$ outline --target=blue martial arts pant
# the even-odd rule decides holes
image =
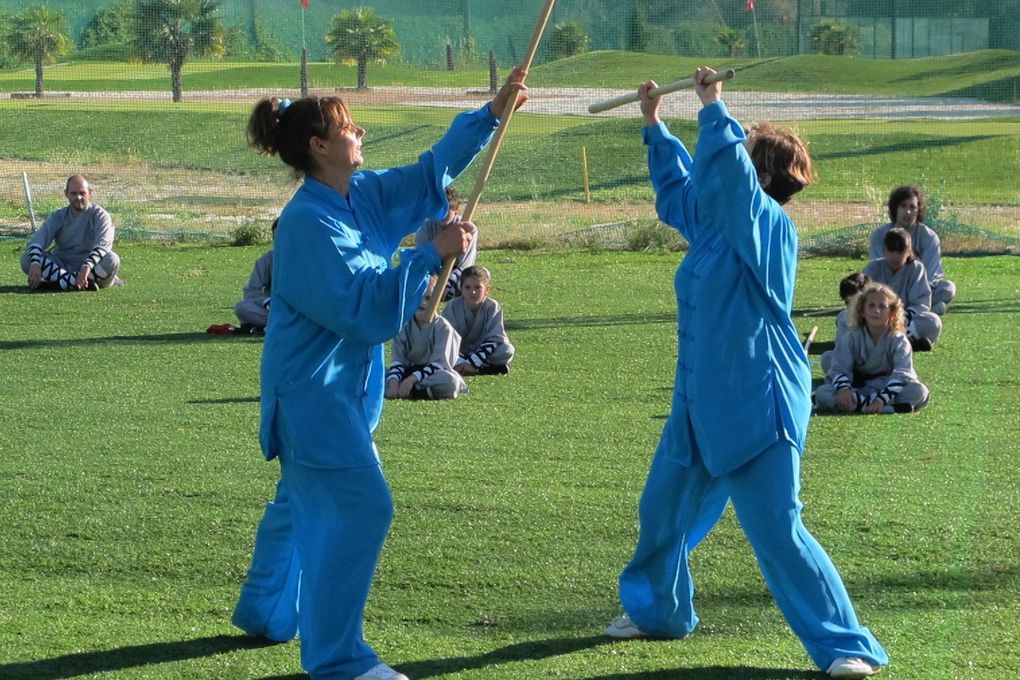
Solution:
[[[691,633],[699,622],[693,606],[694,588],[688,564],[689,554],[721,516],[728,500],[732,500],[739,522],[753,548],[768,587],[785,618],[819,668],[826,669],[838,657],[860,657],[879,667],[888,664],[888,655],[868,629],[860,625],[839,574],[825,552],[802,523],[800,495],[800,455],[789,442],[778,442],[744,465],[727,474],[713,478],[706,469],[698,451],[694,451],[690,468],[677,463],[662,442],[655,454],[639,506],[640,534],[633,558],[620,576],[620,598],[624,609],[639,628],[656,636],[681,638]]]
[[[300,631],[301,661],[313,680],[350,680],[380,663],[376,654],[364,641],[362,627],[364,609],[379,556],[393,516],[393,500],[379,465],[334,469],[315,468],[291,462],[286,454],[280,456],[282,473],[275,500],[268,505],[258,528],[252,564],[234,612],[233,623],[248,633],[279,641],[291,639]]]

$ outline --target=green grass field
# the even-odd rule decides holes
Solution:
[[[726,87],[769,92],[806,92],[911,96],[962,96],[1017,103],[1016,81],[1020,80],[1020,54],[1006,50],[986,50],[949,56],[904,60],[852,58],[812,55],[761,59],[737,58],[717,60],[717,68],[738,68],[742,77]],[[536,87],[600,87],[629,88],[649,77],[659,77],[664,82],[685,76],[704,63],[704,57],[682,57],[613,51],[601,51],[534,65],[528,81]],[[77,60],[45,67],[45,84],[48,91],[169,91],[169,76],[166,65]],[[194,59],[187,62],[183,71],[185,92],[253,88],[295,88],[296,64],[266,63]],[[433,70],[399,63],[369,66],[369,86],[488,87],[488,70]],[[313,61],[308,65],[310,87],[352,87],[357,83],[355,66]],[[0,92],[35,92],[34,67],[0,72]]]
[[[388,403],[377,438],[398,509],[368,608],[365,633],[386,660],[416,679],[767,680],[821,678],[775,609],[731,511],[693,557],[702,627],[688,641],[609,643],[599,633],[618,611],[614,582],[636,538],[636,502],[669,403],[675,356],[675,305],[671,285],[679,254],[483,251],[519,354],[510,377],[471,380],[471,393],[452,403]],[[206,335],[205,326],[228,321],[259,248],[122,244],[126,287],[97,293],[29,294],[16,264],[21,243],[0,242],[0,293],[6,331],[0,341],[2,383],[0,493],[5,522],[0,535],[0,677],[13,679],[299,679],[298,644],[262,646],[237,635],[228,618],[250,556],[254,528],[277,477],[277,465],[262,461],[256,446],[259,340]],[[802,471],[806,522],[835,559],[863,620],[890,651],[889,680],[999,680],[1015,675],[1020,587],[1018,504],[1020,261],[1017,257],[947,258],[945,269],[961,290],[935,351],[917,357],[917,370],[934,394],[927,410],[909,416],[815,417]],[[795,320],[802,333],[819,324],[816,350],[832,339],[832,316],[806,316],[835,306],[837,281],[861,261],[812,257],[801,262]]]
[[[43,215],[64,203],[59,189],[67,175],[85,168],[97,183],[97,200],[111,211],[124,234],[225,236],[242,224],[269,221],[293,190],[277,159],[260,157],[246,146],[243,131],[252,98],[229,93],[250,88],[296,88],[296,65],[193,61],[185,68],[185,94],[218,90],[225,94],[177,105],[158,99],[48,98],[41,100],[0,99],[0,134],[6,141],[0,156],[0,234],[24,234],[30,227],[19,176],[27,171],[33,184],[36,213]],[[816,158],[821,181],[798,202],[796,219],[806,232],[878,221],[890,187],[916,181],[963,223],[1019,238],[1020,203],[1014,179],[1020,169],[1020,115],[968,121],[809,120],[796,122]],[[630,119],[528,114],[526,108],[515,119],[487,186],[479,214],[497,241],[554,243],[566,233],[608,223],[654,219],[637,112]],[[726,89],[760,92],[763,100],[773,92],[977,97],[996,102],[1013,102],[1020,73],[1020,55],[1012,52],[986,51],[948,57],[892,61],[809,56],[764,60],[732,60],[741,73]],[[410,162],[446,129],[454,109],[386,104],[370,93],[356,95],[346,90],[358,119],[368,130],[365,151],[370,168]],[[650,76],[664,80],[691,72],[697,59],[600,52],[535,66],[528,82],[534,87],[628,87]],[[76,61],[46,67],[48,91],[157,91],[169,87],[165,66]],[[482,71],[426,71],[397,65],[371,69],[369,84],[484,89],[488,76]],[[328,93],[353,84],[352,68],[319,63],[311,65],[312,85]],[[0,92],[26,91],[33,81],[31,69],[0,72]],[[690,121],[673,120],[670,127],[690,142],[696,130]],[[582,147],[587,155],[592,203],[586,203],[581,162]],[[458,182],[466,193],[474,182],[473,169]]]

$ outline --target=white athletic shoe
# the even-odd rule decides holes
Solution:
[[[395,670],[384,663],[380,663],[366,672],[356,677],[354,680],[410,680],[407,676]]]
[[[858,679],[873,676],[881,671],[881,667],[873,667],[866,661],[860,658],[854,657],[839,657],[833,661],[827,670],[829,676],[835,678],[840,678],[846,680]]]
[[[619,639],[637,639],[650,637],[649,634],[641,630],[630,618],[628,614],[625,613],[615,619],[610,626],[605,629],[605,635]]]

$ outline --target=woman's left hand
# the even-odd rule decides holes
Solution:
[[[443,260],[460,255],[466,252],[477,232],[476,226],[472,222],[458,221],[445,225],[434,238],[432,243]]]

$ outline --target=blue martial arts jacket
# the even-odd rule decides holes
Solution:
[[[486,107],[457,115],[447,133],[413,165],[381,171],[360,171],[353,176],[347,197],[308,176],[280,215],[274,243],[273,307],[267,329],[261,367],[261,406],[260,445],[267,460],[276,457],[284,447],[296,462],[315,467],[340,468],[378,463],[372,436],[381,415],[384,391],[383,343],[393,337],[413,315],[426,291],[428,276],[440,269],[441,259],[432,244],[402,251],[395,267],[391,261],[403,238],[417,229],[426,218],[439,218],[448,209],[444,190],[487,143],[499,122]]]
[[[721,101],[703,108],[699,114],[700,133],[694,159],[663,124],[644,128],[651,179],[657,195],[656,206],[661,220],[677,229],[691,245],[674,279],[678,308],[678,356],[671,414],[662,434],[670,456],[689,466],[694,443],[711,475],[718,476],[739,467],[776,442],[785,439],[803,452],[810,411],[811,369],[791,317],[797,260],[797,232],[783,208],[760,188],[755,169],[743,144],[747,137]]]

